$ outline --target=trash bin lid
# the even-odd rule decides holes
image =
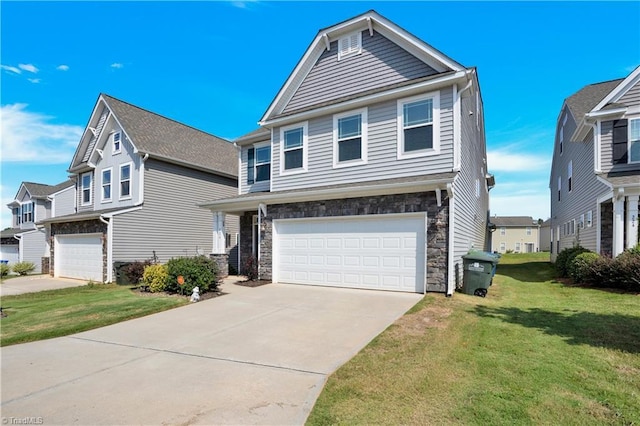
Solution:
[[[489,252],[482,251],[478,250],[470,250],[467,254],[462,256],[463,259],[474,260],[487,261],[496,264],[499,262],[500,255]]]

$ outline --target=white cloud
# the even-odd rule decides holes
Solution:
[[[40,70],[38,68],[31,64],[19,64],[18,67],[22,70],[27,71],[32,73],[36,73]]]
[[[124,67],[125,66],[121,63],[113,63],[109,66],[112,68],[116,69],[120,69]]]
[[[7,71],[17,74],[21,74],[22,72],[20,69],[12,66],[4,65],[0,65],[0,68]]]
[[[550,216],[550,195],[548,190],[524,195],[493,195],[493,190],[490,196],[490,211],[492,216],[496,215],[501,216],[530,216],[536,219],[541,218],[545,221]]]
[[[58,70],[63,71],[67,71],[69,70],[69,66],[64,64],[62,64],[55,68]]]
[[[548,155],[543,155],[523,153],[516,153],[508,152],[505,150],[494,150],[487,153],[488,172],[497,172],[495,171],[510,172],[541,171],[548,170],[550,165],[550,159]]]
[[[17,188],[11,188],[5,185],[0,185],[0,192],[2,195],[0,201],[2,207],[0,210],[0,229],[4,229],[11,226],[12,220],[12,212],[5,206],[10,202],[14,201],[15,192],[17,191]]]
[[[37,78],[27,78],[29,79],[26,79],[32,83],[36,84],[41,82],[41,79]]]
[[[69,163],[71,160],[84,129],[79,126],[63,124],[49,124],[51,117],[27,111],[27,104],[11,104],[0,107],[0,119],[2,139],[1,144],[3,162],[24,162],[48,164]]]

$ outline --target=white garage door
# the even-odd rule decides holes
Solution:
[[[274,281],[287,283],[415,292],[424,293],[425,267],[425,215],[391,215],[387,216],[368,216],[274,221]]]
[[[100,235],[92,235],[60,235],[55,237],[55,276],[97,281],[102,283],[103,279],[103,265],[102,244]]]
[[[19,262],[19,244],[8,244],[6,245],[0,245],[0,260],[4,260],[11,264]]]

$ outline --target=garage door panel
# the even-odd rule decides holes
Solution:
[[[367,217],[335,219],[285,220],[276,221],[274,264],[278,281],[305,284],[313,284],[417,292],[422,292],[424,287],[425,232],[424,227],[424,216]]]
[[[103,278],[103,266],[102,243],[100,235],[77,236],[73,236],[56,236],[55,274],[60,277],[64,277],[99,281],[102,282]]]

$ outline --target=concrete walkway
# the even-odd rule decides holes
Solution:
[[[88,281],[80,280],[57,278],[53,278],[48,275],[31,275],[29,276],[22,276],[4,280],[0,284],[0,296],[6,296],[37,292],[41,291],[81,286],[86,285]]]
[[[238,287],[228,280],[221,288],[227,295],[161,313],[67,337],[1,348],[2,372],[2,418],[40,417],[44,424],[235,424],[303,424],[328,376],[355,354],[418,301],[422,295],[290,285],[271,284],[255,288]]]

